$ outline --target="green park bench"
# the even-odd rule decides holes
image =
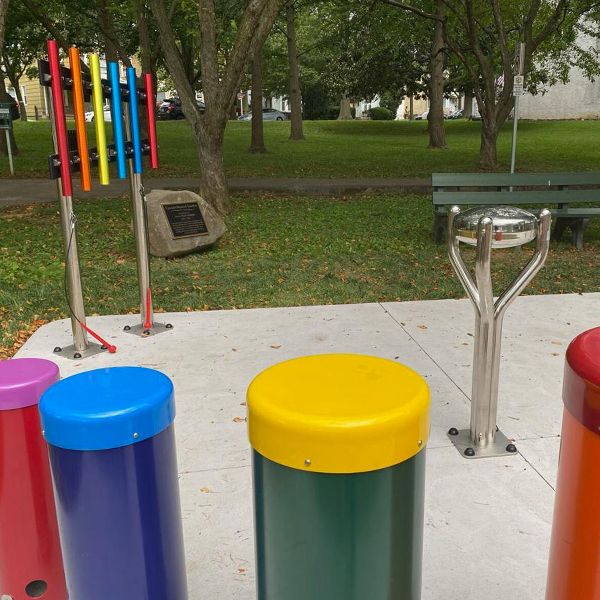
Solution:
[[[433,239],[437,242],[443,241],[447,227],[447,212],[451,206],[502,205],[540,205],[551,210],[555,224],[552,239],[560,240],[567,228],[571,230],[573,244],[580,250],[583,246],[583,236],[590,217],[600,217],[600,173],[590,172],[586,173],[518,173],[514,174],[502,173],[432,173],[433,204],[434,210]]]

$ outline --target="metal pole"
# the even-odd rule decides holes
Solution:
[[[74,350],[80,354],[88,350],[89,345],[87,334],[82,326],[86,321],[81,279],[76,232],[76,219],[73,212],[72,197],[63,195],[60,177],[57,181],[57,189],[60,207],[61,227],[65,252],[65,263],[68,301],[70,309],[70,313]],[[54,117],[52,103],[49,99],[50,90],[44,86],[45,100],[51,124],[54,147],[57,153],[58,146],[54,122]]]
[[[130,179],[132,198],[132,208],[133,224],[135,239],[138,279],[139,283],[141,324],[144,329],[152,329],[154,319],[151,292],[151,283],[149,262],[148,239],[146,221],[145,197],[141,175],[134,172],[132,165],[130,163]]]
[[[516,161],[516,152],[517,140],[518,124],[519,112],[520,94],[514,96],[513,132],[511,158],[511,174],[515,173]],[[524,75],[525,44],[521,42],[519,50],[519,56],[518,75]]]
[[[9,164],[9,166],[11,175],[15,175],[13,160],[12,151],[12,147],[10,137],[10,129],[5,129],[7,148]]]
[[[172,329],[172,324],[155,323],[151,290],[151,283],[147,218],[145,195],[141,174],[135,172],[133,161],[129,159],[129,174],[132,202],[132,213],[133,227],[135,239],[137,268],[140,300],[140,324],[136,326],[125,326],[124,330],[127,332],[147,336],[156,334]],[[131,126],[125,115],[125,129],[127,137],[131,140]]]

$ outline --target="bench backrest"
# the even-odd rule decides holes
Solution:
[[[461,173],[432,173],[433,205],[468,204],[480,205],[495,204],[566,204],[576,202],[600,202],[600,173],[589,172],[585,173]],[[567,189],[571,186],[597,186],[597,189]],[[519,189],[521,188],[538,188],[536,189]]]

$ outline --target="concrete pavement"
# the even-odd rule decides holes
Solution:
[[[519,297],[506,315],[500,381],[498,422],[505,435],[514,440],[520,453],[508,457],[469,461],[458,455],[445,434],[451,426],[468,427],[473,345],[473,311],[469,300],[450,300],[160,314],[156,318],[175,327],[166,333],[144,339],[123,333],[123,325],[136,323],[135,315],[91,317],[88,324],[118,346],[117,354],[102,353],[80,362],[53,356],[52,348],[70,343],[70,323],[63,320],[41,327],[19,352],[17,357],[42,357],[57,361],[64,376],[91,369],[117,365],[140,365],[159,369],[174,379],[178,413],[176,424],[190,600],[252,600],[256,599],[252,517],[251,460],[245,424],[245,395],[248,384],[259,371],[279,361],[302,355],[335,352],[365,353],[403,362],[425,376],[432,392],[432,428],[428,445],[423,600],[507,600],[540,600],[544,594],[562,414],[561,392],[565,350],[572,337],[597,324],[600,294]]]

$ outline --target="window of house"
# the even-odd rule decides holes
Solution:
[[[21,86],[21,94],[23,102],[23,103],[26,107],[28,104],[27,91],[25,87],[23,86]]]

